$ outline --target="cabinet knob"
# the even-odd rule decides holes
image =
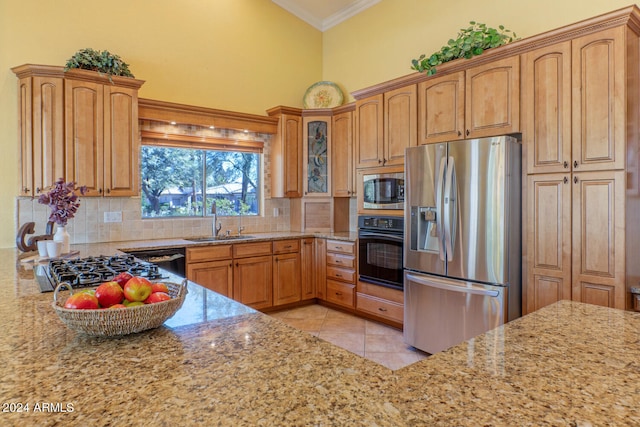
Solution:
[[[578,179],[579,178],[575,177],[573,179],[574,184],[577,184],[578,183]]]
[[[24,187],[23,190],[24,193],[29,193],[30,190],[26,187]]]
[[[343,294],[340,292],[335,292],[335,295],[340,296]]]
[[[276,256],[275,258],[275,262],[278,262],[278,258]]]
[[[108,194],[110,194],[110,190],[108,187],[106,190],[107,195]]]
[[[382,162],[382,160],[380,159],[378,159],[378,164],[381,164]]]
[[[470,132],[467,128],[466,133],[466,135],[469,136],[470,134]]]
[[[568,178],[566,177],[565,176],[563,180],[564,184],[567,184],[568,182]]]
[[[564,161],[563,163],[563,167],[566,168],[568,168],[569,165],[567,161]]]
[[[386,308],[380,307],[377,309],[382,312],[386,312],[387,310]]]
[[[236,261],[235,266],[238,267],[239,265],[238,261],[237,263]]]
[[[98,189],[98,193],[101,194],[103,193],[103,191],[100,187],[100,189]]]
[[[342,275],[340,274],[336,274],[336,277],[340,277],[341,279]]]
[[[36,187],[36,193],[40,193],[41,191],[42,190],[38,187]],[[28,192],[28,189],[27,190]]]
[[[462,134],[458,129],[457,134],[459,136],[463,135]]]
[[[574,168],[577,168],[578,167],[578,163],[577,160],[574,160],[573,165]]]

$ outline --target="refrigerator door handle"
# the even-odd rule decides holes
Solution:
[[[477,287],[468,287],[452,284],[445,283],[438,281],[425,280],[418,276],[408,273],[406,275],[407,279],[418,284],[435,288],[452,291],[485,296],[494,297],[498,297],[500,294],[500,292]]]
[[[453,257],[453,243],[455,234],[456,220],[456,214],[457,210],[456,205],[456,198],[455,162],[454,157],[450,156],[448,160],[446,180],[444,193],[446,210],[444,217],[444,231],[447,259],[448,262],[452,261]]]
[[[446,157],[442,157],[440,163],[438,174],[438,179],[436,183],[436,223],[440,260],[445,261],[445,250],[442,237],[444,236],[443,223],[443,198],[444,184],[446,165]]]

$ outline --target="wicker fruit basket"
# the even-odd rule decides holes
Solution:
[[[73,290],[69,284],[65,282],[59,284],[54,291],[52,305],[58,316],[67,327],[75,331],[89,335],[106,337],[119,336],[140,332],[158,327],[175,314],[182,305],[187,293],[187,279],[180,284],[164,282],[168,287],[171,300],[140,306],[115,309],[100,309],[94,310],[68,309],[64,308],[64,302],[66,298],[59,298],[59,291],[66,287],[72,295]]]

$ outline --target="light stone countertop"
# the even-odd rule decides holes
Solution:
[[[640,426],[640,314],[565,301],[559,302],[401,370],[394,372],[192,283],[184,305],[163,327],[119,338],[91,338],[71,331],[62,324],[51,307],[52,293],[40,294],[28,266],[20,262],[14,249],[0,249],[0,323],[2,327],[0,358],[3,368],[0,390],[2,409],[0,426],[53,425],[76,426],[159,425],[286,426],[290,425],[453,426]],[[76,245],[82,256],[113,253],[124,244]],[[17,413],[10,403],[29,403],[29,412]]]

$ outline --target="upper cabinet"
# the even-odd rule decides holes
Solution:
[[[421,144],[435,143],[460,139],[481,137],[519,132],[520,79],[519,74],[519,57],[515,56],[472,67],[466,70],[428,79],[419,83],[419,136]]]
[[[331,197],[331,174],[332,170],[331,163],[331,150],[332,146],[331,142],[332,120],[331,111],[317,110],[312,111],[307,110],[309,113],[303,117],[303,139],[304,143],[303,148],[303,186],[304,196],[319,197]]]
[[[27,196],[38,196],[46,188],[53,185],[57,179],[64,176],[65,153],[64,148],[64,80],[62,76],[55,73],[48,75],[39,75],[29,66],[22,66],[12,69],[18,75],[19,127],[22,165],[20,195]]]
[[[521,106],[523,143],[527,151],[525,168],[528,173],[550,173],[565,172],[570,170],[572,158],[571,153],[571,41],[560,43],[522,54],[522,101]]]
[[[404,165],[404,151],[408,147],[417,145],[417,88],[415,84],[392,90],[356,101],[355,120],[355,158],[356,168],[400,165]]]
[[[520,98],[520,79],[519,56],[514,56],[467,69],[465,77],[465,138],[477,138],[519,132]]]
[[[354,177],[353,142],[353,114],[354,104],[350,104],[344,108],[335,109],[332,121],[332,145],[331,149],[332,155],[332,189],[333,197],[352,197],[355,193]]]
[[[572,110],[573,118],[572,122],[573,142],[572,147],[573,167],[577,170],[597,170],[622,169],[625,165],[626,99],[627,76],[625,72],[627,27],[619,27],[577,38],[572,41],[572,75],[573,95]],[[637,85],[637,76],[629,75],[630,81]],[[637,52],[631,52],[637,58]]]
[[[79,70],[64,71],[62,67],[34,65],[24,65],[12,69],[19,78],[20,131],[22,155],[22,176],[21,195],[36,195],[61,177],[68,181],[73,181],[88,188],[87,196],[139,196],[139,181],[138,90],[144,82],[130,78],[105,76],[91,71]]]
[[[279,118],[277,133],[273,139],[271,155],[271,174],[272,180],[271,193],[272,197],[288,197],[293,198],[302,197],[302,160],[303,162],[302,110],[293,108],[279,106],[268,110],[269,116]]]

